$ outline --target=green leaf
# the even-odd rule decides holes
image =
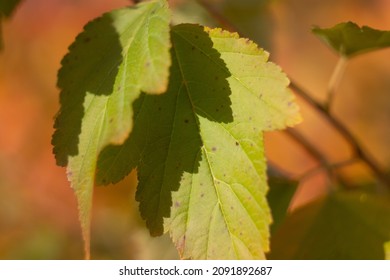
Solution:
[[[390,47],[390,31],[377,30],[366,26],[360,27],[352,22],[347,22],[338,24],[332,28],[324,29],[317,27],[313,28],[312,32],[326,44],[341,55],[347,57],[351,57],[363,53],[383,48]]]
[[[346,193],[337,193],[317,200],[297,210],[289,217],[272,238],[270,259],[385,259],[383,244],[390,239],[390,204],[389,198],[358,192],[348,192]]]
[[[262,131],[278,129],[298,123],[300,118],[293,96],[287,87],[289,82],[287,78],[275,64],[267,62],[268,54],[246,39],[240,39],[237,34],[188,24],[173,27],[171,32],[172,44],[172,63],[169,86],[165,94],[158,96],[142,95],[134,104],[134,127],[128,139],[120,146],[111,146],[103,150],[98,161],[97,181],[104,184],[118,181],[137,166],[139,182],[136,198],[140,203],[140,210],[153,236],[169,231],[182,258],[203,259],[262,259],[268,249],[269,227],[271,219],[266,199],[267,183]]]
[[[78,200],[81,222],[85,238],[88,245],[90,217],[96,163],[98,155],[102,148],[110,143],[122,143],[127,137],[132,127],[133,112],[131,105],[139,96],[142,91],[149,93],[162,93],[167,89],[170,61],[169,50],[170,46],[169,37],[169,26],[170,14],[166,1],[150,1],[136,6],[110,12],[86,25],[85,29],[76,39],[69,49],[69,53],[64,57],[58,76],[58,85],[61,90],[60,100],[61,107],[55,122],[55,131],[52,141],[57,162],[61,166],[67,165],[68,178],[75,191]]]
[[[285,219],[287,215],[287,211],[293,197],[296,191],[298,186],[298,182],[290,180],[284,177],[280,176],[274,176],[270,175],[268,182],[269,182],[270,190],[267,195],[267,199],[270,206],[273,219],[273,222],[271,226],[271,233],[274,233]]]
[[[15,10],[18,5],[21,1],[22,0],[4,0],[0,1],[0,17],[4,16],[5,17],[9,17]]]
[[[7,18],[11,16],[11,15],[15,10],[18,5],[21,1],[22,0],[3,0],[1,1],[0,2],[0,52],[3,48],[3,44],[2,27],[2,22],[3,18]]]

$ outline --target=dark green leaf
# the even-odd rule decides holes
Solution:
[[[377,30],[367,26],[360,27],[352,22],[347,22],[345,23],[341,23],[329,29],[324,29],[317,27],[313,28],[312,32],[328,45],[341,55],[348,57],[378,49],[388,47],[390,46],[390,31],[385,31]]]
[[[1,0],[0,3],[0,17],[2,16],[7,17],[11,16],[12,12],[13,13],[17,6],[21,1],[22,0]]]
[[[273,220],[271,227],[271,234],[275,232],[279,226],[284,220],[286,217],[288,208],[295,193],[298,186],[298,182],[290,180],[284,177],[280,176],[270,176],[268,181],[270,189],[267,195],[267,199],[270,206]]]
[[[0,50],[4,49],[3,48],[2,26],[2,22],[3,18],[6,18],[11,16],[11,15],[15,10],[18,5],[21,1],[22,0],[0,0]]]
[[[351,192],[347,193],[337,193],[317,200],[297,210],[281,225],[271,241],[271,259],[384,259],[384,243],[390,239],[390,202],[389,197],[382,197],[359,192]]]

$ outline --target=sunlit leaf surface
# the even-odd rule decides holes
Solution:
[[[301,120],[291,92],[287,88],[289,81],[275,64],[267,62],[268,54],[246,39],[239,38],[237,34],[188,24],[172,27],[172,63],[169,86],[165,94],[158,96],[143,95],[134,102],[134,127],[129,137],[123,145],[109,147],[103,150],[98,163],[97,181],[104,184],[119,181],[134,168],[138,168],[139,184],[136,197],[140,204],[141,213],[153,236],[169,230],[182,258],[203,259],[262,259],[268,248],[270,213],[266,200],[267,182],[262,132],[292,126]]]
[[[84,236],[88,243],[90,215],[97,157],[102,148],[110,143],[122,143],[127,137],[133,125],[132,102],[139,97],[142,91],[149,93],[163,93],[167,87],[170,62],[169,51],[170,47],[169,34],[169,26],[170,14],[166,1],[150,1],[133,7],[125,8],[108,13],[86,25],[85,29],[76,39],[69,49],[69,53],[64,57],[58,76],[58,86],[61,90],[60,102],[61,108],[55,122],[56,131],[53,136],[54,153],[58,164],[63,166],[67,165],[68,178],[77,195],[81,220]]]

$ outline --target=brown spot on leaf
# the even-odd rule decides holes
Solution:
[[[91,39],[90,37],[86,37],[86,39],[85,37],[83,41],[85,42],[83,43],[88,43],[92,40]]]
[[[216,147],[212,147],[212,151],[215,152],[217,151],[217,148]]]

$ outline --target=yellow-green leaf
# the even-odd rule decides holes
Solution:
[[[287,87],[289,82],[278,66],[267,61],[268,54],[251,41],[241,38],[235,33],[188,24],[172,27],[172,63],[169,86],[165,94],[158,96],[143,95],[134,102],[134,128],[125,143],[120,146],[111,146],[103,150],[98,162],[97,180],[102,183],[116,182],[125,176],[132,168],[138,167],[139,184],[136,197],[140,204],[140,210],[153,236],[169,231],[182,258],[201,259],[263,259],[268,248],[270,213],[266,198],[267,189],[266,166],[263,143],[263,131],[279,129],[296,124],[300,118],[293,96]]]
[[[58,164],[63,166],[67,165],[67,174],[78,200],[81,222],[87,246],[89,241],[89,231],[92,197],[97,157],[102,148],[108,144],[115,143],[120,144],[126,139],[133,125],[132,102],[139,97],[141,91],[149,93],[161,93],[165,91],[168,83],[169,69],[171,62],[169,54],[170,45],[169,36],[169,28],[170,14],[166,1],[154,0],[131,7],[121,9],[107,13],[86,25],[84,30],[70,47],[69,52],[64,58],[58,76],[58,86],[61,90],[60,100],[61,107],[55,122],[55,131],[52,141],[56,158]]]

